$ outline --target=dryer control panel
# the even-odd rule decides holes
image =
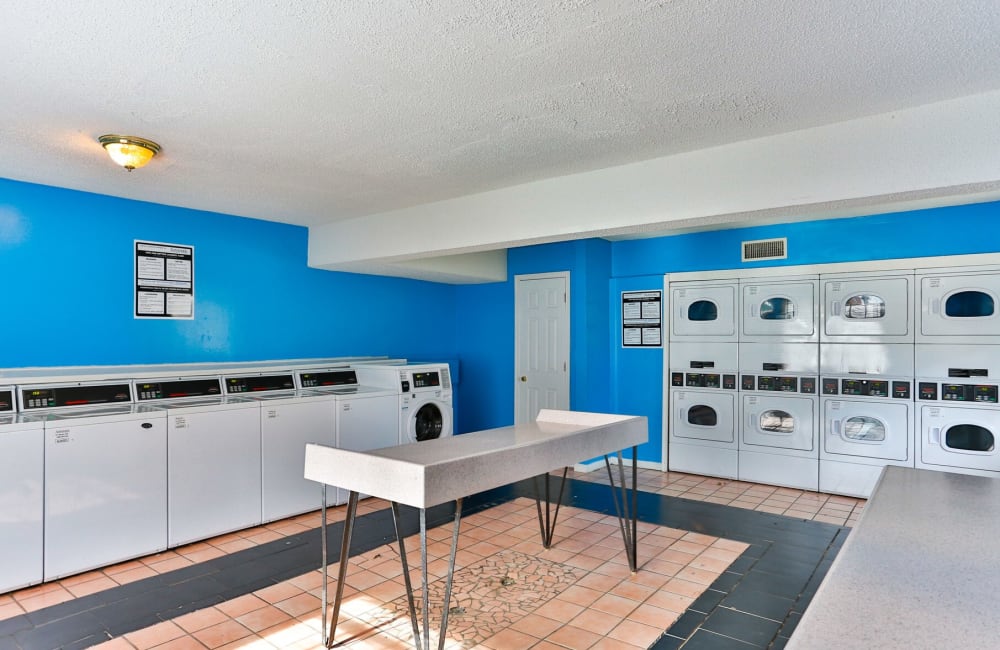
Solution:
[[[960,402],[969,402],[983,404],[998,404],[998,386],[985,384],[958,384],[930,382],[920,382],[918,397],[922,400],[937,400],[939,393],[941,401]]]
[[[812,377],[759,375],[741,375],[741,390],[747,391],[786,392],[808,394],[816,394],[817,388],[817,379]]]
[[[671,375],[671,385],[675,387],[707,388],[731,390],[736,390],[736,374],[702,373],[689,373],[673,372]]]
[[[836,395],[904,399],[911,399],[911,382],[900,380],[823,377],[822,382],[822,395]]]

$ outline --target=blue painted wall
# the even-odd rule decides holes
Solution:
[[[455,358],[458,352],[453,329],[440,323],[454,324],[455,286],[432,283],[325,271],[307,268],[307,229],[300,227],[171,207],[0,179],[0,274],[7,289],[0,326],[0,367],[193,362],[357,355],[386,355],[413,358]],[[137,320],[133,318],[133,241],[137,239],[191,245],[195,248],[196,307],[194,320]]]

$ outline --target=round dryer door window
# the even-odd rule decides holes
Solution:
[[[439,438],[441,436],[444,426],[444,417],[439,407],[434,404],[425,404],[418,409],[414,417],[414,431],[417,442]]]

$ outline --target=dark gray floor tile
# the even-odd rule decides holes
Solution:
[[[708,617],[702,625],[702,629],[710,631],[761,647],[766,647],[776,635],[781,623],[779,622],[724,608],[718,608]]]
[[[746,588],[742,585],[737,587],[722,600],[721,606],[754,615],[780,622],[786,618],[794,603],[793,599],[783,597]]]
[[[684,642],[684,639],[683,639],[669,635],[664,635],[650,646],[649,650],[678,650]]]
[[[728,593],[710,588],[709,588],[698,597],[689,607],[690,610],[707,614],[711,612],[722,600]]]
[[[686,639],[705,621],[705,614],[688,610],[677,619],[667,631],[671,635]]]
[[[762,648],[765,646],[758,646],[746,643],[742,641],[703,629],[700,629],[682,646],[683,650],[750,650],[754,648]]]

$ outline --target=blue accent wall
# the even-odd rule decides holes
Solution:
[[[6,288],[0,328],[0,367],[206,362],[358,355],[384,355],[429,359],[458,357],[454,333],[455,287],[436,283],[316,270],[307,266],[307,228],[166,206],[0,179],[0,275]],[[195,249],[195,318],[191,320],[133,319],[133,243],[135,239],[190,245]]]

